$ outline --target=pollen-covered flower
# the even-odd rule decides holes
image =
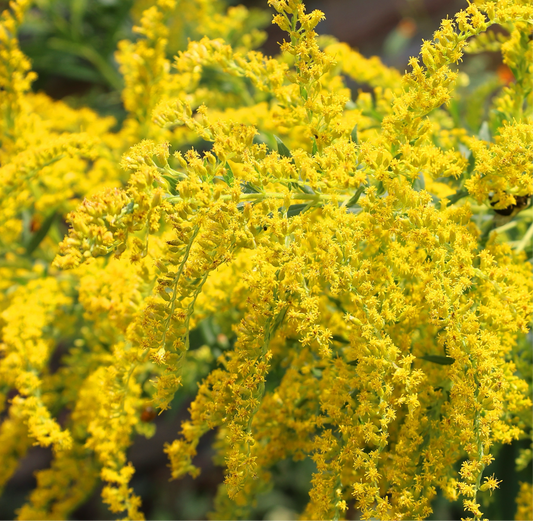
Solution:
[[[155,433],[154,412],[165,414],[177,395],[195,394],[177,439],[165,445],[173,478],[200,473],[195,459],[202,435],[215,430],[215,461],[226,469],[212,518],[251,518],[254,500],[273,485],[272,469],[281,461],[310,459],[314,465],[303,519],[342,519],[355,508],[363,519],[422,519],[429,516],[439,489],[449,501],[461,500],[466,512],[481,520],[484,500],[506,478],[485,475],[500,446],[528,437],[531,430],[531,358],[526,339],[533,313],[531,263],[532,212],[526,205],[533,193],[532,44],[526,32],[533,22],[533,7],[521,0],[474,2],[441,25],[403,74],[315,32],[324,13],[307,11],[301,0],[271,0],[275,22],[287,35],[276,58],[254,50],[261,37],[243,7],[224,8],[222,2],[195,0],[184,6],[172,0],[159,0],[144,10],[134,5],[135,41],[123,40],[115,56],[124,79],[125,120],[114,133],[115,120],[28,92],[33,76],[15,37],[28,2],[18,0],[0,18],[0,200],[0,355],[0,403],[5,410],[0,429],[1,484],[6,482],[32,443],[54,449],[51,466],[37,472],[37,486],[17,515],[22,519],[67,518],[101,481],[103,500],[114,514],[142,520],[141,498],[131,488],[135,471],[128,452],[137,434],[149,437]],[[469,104],[466,75],[456,69],[465,52],[500,50],[516,81],[483,85]],[[523,483],[518,497],[519,513],[524,514],[531,489]],[[191,25],[193,38],[179,45],[177,33]],[[369,87],[352,94],[346,78]],[[517,462],[524,469],[532,452],[524,449]],[[498,23],[506,30],[495,35],[487,31]]]

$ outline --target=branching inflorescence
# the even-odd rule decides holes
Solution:
[[[299,0],[269,0],[276,13],[272,21],[288,34],[279,57],[269,58],[252,48],[262,40],[257,30],[246,34],[243,14],[216,4],[218,24],[213,24],[213,3],[194,1],[195,24],[206,29],[170,62],[166,48],[177,1],[161,0],[144,12],[136,29],[139,39],[120,43],[117,57],[125,83],[123,98],[128,115],[119,133],[110,132],[113,121],[30,92],[33,75],[18,47],[16,32],[29,2],[18,0],[0,21],[0,156],[1,338],[0,381],[6,414],[0,426],[1,482],[6,482],[31,444],[54,447],[52,467],[37,473],[37,487],[19,513],[21,519],[64,518],[86,498],[100,478],[105,484],[102,495],[112,512],[141,520],[140,502],[129,484],[135,470],[126,456],[135,434],[150,436],[155,428],[140,418],[145,403],[165,412],[190,371],[198,376],[199,390],[177,440],[166,446],[173,478],[200,473],[193,460],[201,436],[215,429],[217,460],[227,468],[216,502],[215,519],[246,517],[256,496],[271,486],[270,469],[280,460],[311,458],[316,465],[303,519],[342,518],[352,503],[364,519],[420,519],[428,517],[438,489],[450,500],[462,499],[466,513],[481,520],[480,498],[500,481],[486,472],[499,446],[531,435],[531,377],[525,340],[532,314],[531,240],[533,218],[526,202],[533,192],[533,5],[519,0],[476,2],[443,23],[403,75],[336,42],[321,47],[314,29],[324,15],[318,11],[307,13]],[[465,53],[499,49],[516,79],[493,95],[487,117],[473,130],[453,111],[462,101],[457,68]],[[190,349],[189,333],[208,319],[227,333],[228,345],[207,371],[197,349]],[[343,76],[368,84],[374,92],[351,95]],[[49,361],[60,345],[65,352],[58,370],[51,372]],[[61,216],[66,214],[70,229],[60,244]],[[520,492],[521,509],[532,492],[525,483]],[[505,37],[490,32],[496,24],[506,29]],[[68,420],[59,424],[58,413],[69,410]]]

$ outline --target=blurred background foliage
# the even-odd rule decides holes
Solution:
[[[38,78],[33,85],[34,91],[43,91],[55,99],[61,99],[73,107],[89,106],[100,114],[115,116],[118,129],[126,115],[121,98],[123,83],[114,54],[120,40],[133,38],[133,27],[152,0],[35,0],[20,34],[21,48],[31,60]],[[155,418],[147,410],[147,421],[154,421],[158,427],[155,436],[149,440],[140,436],[130,450],[130,459],[137,470],[133,480],[134,491],[141,496],[147,519],[204,519],[212,508],[217,486],[223,481],[223,470],[212,462],[212,436],[207,435],[199,448],[197,465],[203,469],[196,481],[189,477],[171,482],[163,445],[175,439],[181,422],[187,418],[189,404],[197,390],[197,383],[215,367],[216,354],[228,348],[232,339],[214,323],[207,321],[191,334],[191,349],[197,352],[197,363],[191,366],[184,386],[165,415]],[[308,10],[321,9],[327,20],[319,25],[319,31],[346,42],[367,56],[378,54],[385,63],[404,71],[409,57],[418,53],[422,39],[429,39],[441,20],[451,16],[466,4],[461,0],[323,0],[307,3]],[[462,66],[465,73],[457,99],[452,102],[450,112],[457,126],[463,126],[474,135],[482,132],[482,123],[488,119],[488,100],[503,84],[513,81],[513,74],[501,61],[501,54],[497,52],[468,55]],[[277,490],[260,495],[254,510],[254,519],[293,519],[305,506],[314,463],[308,459],[300,462],[282,461],[272,471]],[[490,519],[513,519],[519,481],[531,481],[531,462],[517,473],[515,462],[520,449],[527,449],[527,441],[522,441],[501,448],[495,461],[487,471],[503,480],[500,488],[491,497],[484,510]],[[51,456],[49,449],[35,447],[25,457],[0,500],[0,519],[13,519],[28,493],[35,486],[34,471],[48,466]],[[284,33],[270,23],[271,13],[264,0],[246,0],[244,10],[234,2],[228,4],[233,16],[246,21],[246,27],[265,54],[276,55]],[[169,48],[170,56],[186,48],[189,39],[200,39],[204,34],[197,34],[193,2],[183,1],[169,21],[170,33]],[[102,502],[98,488],[90,500],[73,514],[73,519],[108,519],[110,514]],[[431,519],[461,519],[462,507],[438,496]],[[524,367],[532,367],[530,346],[533,339],[530,333],[524,344]],[[370,88],[347,79],[348,84],[354,93]],[[230,43],[238,48],[243,33],[230,34]],[[51,364],[56,364],[64,352],[60,345]],[[203,0],[219,10],[220,0]],[[0,11],[8,7],[7,0],[0,0]],[[347,519],[356,519],[356,512],[348,511]],[[276,379],[275,368],[269,378]]]

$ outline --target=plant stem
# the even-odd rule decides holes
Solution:
[[[251,193],[241,194],[239,197],[239,201],[252,201],[259,202],[268,199],[284,199],[288,197],[291,200],[302,200],[315,202],[338,201],[344,202],[352,197],[352,194],[317,194],[295,193],[265,192],[258,193]],[[232,200],[235,196],[232,194],[224,194],[219,197],[219,199],[225,201]],[[180,196],[172,196],[165,200],[171,203],[177,202],[183,200]]]
[[[529,227],[527,231],[524,236],[518,244],[515,251],[520,252],[524,250],[524,249],[531,240],[533,237],[533,222]]]
[[[518,221],[514,220],[516,221],[512,221],[494,229],[493,231],[497,233],[502,233],[517,226],[518,222]]]

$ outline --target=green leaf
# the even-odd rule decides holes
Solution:
[[[308,185],[297,184],[297,188],[301,190],[301,192],[306,193],[304,194],[314,195],[315,193],[312,188]]]
[[[412,186],[415,191],[420,192],[420,191],[425,189],[425,182],[422,171],[419,175],[416,179],[415,179]]]
[[[308,95],[307,91],[303,85],[301,85],[300,88],[300,94],[302,98],[306,101],[307,101],[308,97]]]
[[[418,357],[418,358],[434,363],[441,365],[450,365],[454,363],[455,359],[447,356],[429,355],[423,355],[425,356]]]
[[[225,166],[226,171],[225,175],[223,177],[224,181],[229,185],[227,186],[233,186],[234,176],[233,172],[229,164],[227,162]]]
[[[305,397],[296,402],[295,406],[299,408],[306,404],[309,400],[309,398]]]
[[[460,152],[465,158],[465,159],[469,160],[472,154],[471,150],[461,143],[459,143],[458,147]]]
[[[348,200],[345,206],[348,208],[350,208],[356,205],[360,196],[364,191],[365,188],[362,184],[357,190],[353,196]]]
[[[351,137],[353,142],[357,145],[359,145],[358,130],[358,128],[357,123],[352,130],[351,133]]]
[[[248,182],[242,182],[241,185],[241,189],[243,193],[248,194],[252,194],[261,193],[261,191],[259,188]]]
[[[339,335],[332,335],[332,340],[336,341],[343,344],[350,344],[350,341],[343,337]],[[351,364],[350,362],[347,363]]]
[[[168,175],[162,175],[163,178],[169,183],[170,191],[172,195],[176,195],[177,191],[176,192],[176,187],[178,183],[178,179],[172,176]]]
[[[472,155],[472,152],[468,158],[468,163],[467,170],[468,174],[472,174],[473,170],[474,172],[476,161],[473,153]]]
[[[48,233],[57,215],[55,209],[44,221],[39,229],[31,236],[27,245],[26,246],[26,254],[31,255],[37,248],[44,239]]]
[[[289,150],[283,142],[278,136],[274,136],[275,139],[277,144],[277,153],[283,157],[292,157],[290,152]]]
[[[135,203],[132,199],[126,206],[122,208],[121,213],[123,215],[125,215],[132,214],[134,210],[135,206]]]
[[[287,217],[292,217],[297,215],[304,211],[309,205],[307,204],[296,204],[289,206],[289,207],[287,211]]]
[[[456,127],[460,127],[460,107],[458,102],[454,99],[453,98],[450,102],[448,109],[451,115],[453,120]]]
[[[487,142],[491,142],[491,138],[489,126],[486,120],[482,122],[478,135],[479,139],[480,139]]]
[[[461,199],[469,195],[468,191],[465,189],[461,189],[463,190],[459,190],[454,194],[448,197],[447,198],[449,202],[449,204],[453,204],[460,200]]]
[[[311,372],[315,378],[320,379],[322,378],[322,370],[321,370],[317,368],[311,368]]]

